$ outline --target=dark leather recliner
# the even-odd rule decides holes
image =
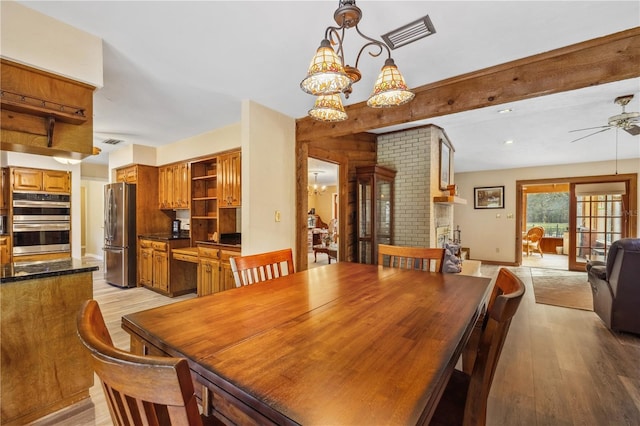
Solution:
[[[613,242],[610,248],[606,263],[596,261],[587,263],[588,279],[591,286],[593,296],[594,310],[599,317],[603,320],[607,327],[613,330],[640,334],[640,239],[626,238]]]

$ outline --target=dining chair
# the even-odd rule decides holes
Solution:
[[[252,255],[233,257],[230,258],[231,267],[235,281],[237,287],[270,280],[286,275],[295,273],[293,261],[292,249],[286,249]]]
[[[431,270],[437,272],[442,272],[443,263],[445,251],[443,248],[432,248],[410,247],[380,244],[378,246],[378,265],[404,269],[408,269]]]
[[[454,425],[462,425],[466,426],[486,424],[486,413],[488,396],[502,349],[505,340],[513,317],[516,313],[525,291],[525,287],[522,281],[514,274],[506,268],[500,268],[486,310],[486,314],[480,322],[480,331],[475,348],[475,356],[470,373],[454,369],[430,423],[435,426]]]
[[[544,235],[545,231],[543,227],[539,226],[534,226],[528,230],[523,239],[522,243],[523,247],[523,251],[525,251],[528,257],[532,252],[538,252],[543,258],[543,253],[541,247],[541,241]]]
[[[114,346],[98,304],[95,300],[86,300],[77,318],[77,331],[80,339],[92,355],[92,366],[101,381],[113,423],[117,425],[198,425],[220,424],[218,420],[212,417],[205,417],[200,414],[187,360],[180,358],[136,355],[119,349]]]

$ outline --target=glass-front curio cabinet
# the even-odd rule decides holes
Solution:
[[[393,201],[394,195],[393,190],[396,171],[377,165],[356,168],[357,180],[357,258],[360,263],[377,264],[377,244],[393,244]]]

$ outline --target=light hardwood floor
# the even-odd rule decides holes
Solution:
[[[511,326],[499,363],[488,402],[487,425],[640,425],[640,337],[609,332],[594,312],[536,304],[533,292],[530,269],[526,267],[511,268],[525,283],[527,291]],[[128,336],[120,327],[120,317],[125,314],[196,296],[192,294],[170,299],[143,288],[120,289],[107,285],[102,278],[102,271],[94,272],[94,297],[100,304],[109,329],[117,346],[126,349],[130,348]],[[111,425],[102,389],[96,384],[91,390],[91,399],[33,423],[39,425]],[[494,278],[498,266],[482,265],[482,274]]]

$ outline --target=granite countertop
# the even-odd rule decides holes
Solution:
[[[43,278],[96,271],[100,268],[96,265],[86,264],[79,259],[69,258],[64,259],[45,261],[19,262],[0,264],[0,283],[8,283]]]
[[[170,233],[156,233],[139,235],[138,238],[141,239],[156,240],[160,241],[177,240],[190,239],[189,233],[181,232],[180,234],[176,235]]]

